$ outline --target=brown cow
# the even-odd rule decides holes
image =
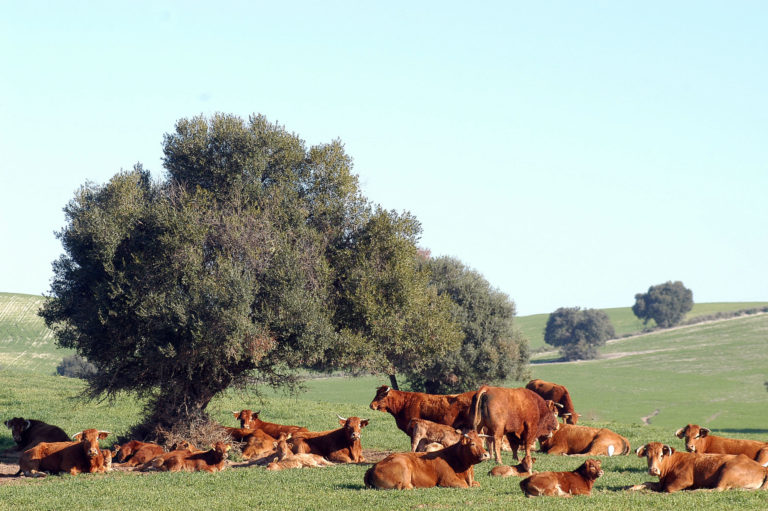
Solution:
[[[472,400],[471,411],[474,429],[480,431],[484,427],[492,438],[490,443],[494,451],[496,462],[501,464],[501,452],[502,437],[506,435],[516,457],[518,445],[525,447],[525,456],[530,457],[532,447],[536,439],[557,428],[557,421],[544,400],[537,394],[525,388],[511,388],[493,387],[482,385]]]
[[[576,413],[569,393],[566,387],[562,385],[538,379],[534,379],[529,381],[525,388],[535,392],[546,400],[551,400],[560,405],[561,407],[558,411],[558,416],[563,417],[567,423],[573,425],[577,424],[580,414]]]
[[[278,440],[261,430],[253,430],[253,432],[244,439],[246,445],[242,450],[242,455],[243,459],[258,459],[274,452]],[[279,437],[284,437],[287,435],[283,434]]]
[[[475,431],[470,431],[462,436],[458,443],[437,451],[426,453],[407,452],[391,454],[366,471],[364,478],[365,487],[383,489],[401,489],[424,488],[439,486],[465,488],[480,485],[474,479],[474,465],[488,459],[489,455],[483,446],[481,439]]]
[[[637,449],[637,456],[647,458],[649,474],[659,477],[659,482],[648,482],[630,487],[631,491],[646,488],[656,491],[671,493],[680,490],[690,490],[708,488],[719,491],[733,488],[752,489],[768,489],[768,469],[743,455],[703,454],[680,452],[669,446],[658,442],[652,442]]]
[[[117,445],[115,451],[114,455],[118,463],[123,463],[127,466],[136,466],[147,462],[159,455],[165,452],[163,447],[155,443],[143,442],[136,440],[132,440],[122,445]]]
[[[625,455],[630,453],[630,444],[626,438],[606,428],[596,428],[566,424],[562,424],[553,434],[550,438],[540,440],[541,450],[548,454],[581,455],[605,455],[609,456],[618,455]]]
[[[260,420],[258,416],[260,412],[254,412],[246,409],[239,412],[233,412],[234,417],[240,421],[242,428],[253,430],[261,430],[276,439],[283,433],[288,434],[294,434],[300,432],[308,432],[308,428],[291,425],[283,425],[275,423],[271,423]]]
[[[394,417],[398,428],[409,435],[408,426],[412,419],[424,419],[456,428],[466,427],[471,428],[471,419],[467,414],[470,405],[475,392],[466,392],[461,394],[447,395],[430,394],[395,390],[387,386],[380,386],[370,405],[370,409],[390,413]]]
[[[101,472],[105,471],[105,459],[99,446],[99,440],[107,437],[110,432],[88,429],[73,435],[74,442],[42,442],[24,452],[19,459],[19,470],[16,474],[17,476],[23,474],[28,477],[41,477],[43,472],[57,473],[66,472],[71,474]]]
[[[535,473],[532,469],[533,464],[536,460],[536,458],[525,457],[520,464],[514,466],[498,465],[489,471],[488,475],[500,477],[521,476],[529,476]]]
[[[190,472],[201,471],[214,472],[224,470],[230,448],[229,444],[221,442],[216,442],[210,450],[204,452],[182,453],[178,452],[164,460],[162,464],[156,468],[162,471],[176,472],[183,471]]]
[[[361,439],[361,429],[369,424],[369,420],[356,417],[345,418],[338,416],[342,428],[320,432],[298,432],[293,437],[293,450],[295,454],[308,453],[317,454],[331,461],[339,463],[357,463],[366,461],[362,454]]]
[[[411,448],[412,452],[425,452],[428,444],[434,443],[438,443],[440,448],[447,447],[456,443],[461,437],[461,431],[450,426],[423,419],[412,419],[408,427],[411,437]]]
[[[743,439],[735,439],[711,435],[709,429],[693,424],[689,424],[675,433],[677,437],[685,440],[685,446],[687,451],[702,454],[708,453],[713,454],[742,454],[764,466],[768,466],[768,443],[755,440]]]
[[[275,471],[308,467],[318,467],[331,466],[335,464],[316,454],[306,453],[296,454],[292,452],[288,443],[289,437],[282,435],[275,444],[276,455],[266,468],[268,470]]]
[[[184,456],[191,454],[203,452],[187,441],[183,441],[177,444],[174,444],[169,452],[165,452],[156,456],[150,460],[136,467],[134,470],[145,471],[158,470],[163,465],[165,461],[174,456]]]
[[[4,421],[5,426],[10,429],[18,450],[23,451],[27,450],[37,445],[42,442],[68,442],[72,440],[62,428],[37,420],[17,417]]]
[[[590,495],[593,486],[597,478],[603,475],[600,461],[595,459],[588,459],[574,471],[568,472],[540,472],[529,477],[520,482],[520,486],[526,497],[539,496],[560,496],[569,498],[574,495]]]

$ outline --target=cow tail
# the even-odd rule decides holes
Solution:
[[[487,388],[481,388],[473,397],[471,408],[472,414],[472,428],[477,431],[479,431],[479,426],[481,422],[482,416],[481,407],[486,405],[487,399],[487,395],[486,397]]]
[[[768,489],[768,468],[765,468],[764,477],[764,479],[762,484],[760,487],[761,490],[765,490]]]
[[[630,453],[631,449],[629,442],[626,438],[622,436],[621,438],[624,445],[624,448],[620,455],[626,455]]]

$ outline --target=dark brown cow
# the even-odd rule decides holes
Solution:
[[[107,437],[110,432],[88,429],[73,435],[74,442],[42,442],[24,452],[19,459],[19,470],[16,475],[23,474],[28,477],[43,477],[43,472],[56,473],[66,472],[70,474],[101,472],[105,471],[105,460],[98,441]]]
[[[491,469],[488,475],[500,477],[521,476],[525,477],[537,473],[532,470],[533,464],[537,458],[525,457],[520,464],[514,466],[498,465]]]
[[[339,463],[357,463],[365,461],[362,453],[361,440],[361,429],[368,425],[369,420],[356,417],[344,418],[338,415],[341,428],[320,432],[299,432],[292,436],[293,452],[297,454],[310,453],[322,456],[331,461]]]
[[[603,475],[600,460],[589,459],[572,472],[540,472],[529,477],[520,482],[520,486],[526,497],[539,496],[555,496],[570,497],[574,495],[590,495],[593,486],[597,478]]]
[[[482,385],[472,400],[471,413],[474,429],[480,431],[483,427],[492,438],[490,443],[494,451],[496,462],[501,464],[501,451],[502,437],[506,435],[516,456],[518,446],[522,445],[525,449],[525,456],[530,458],[532,445],[538,437],[545,436],[544,433],[554,431],[557,427],[557,420],[546,404],[545,400],[535,393],[525,388],[511,388],[493,387]]]
[[[395,390],[387,386],[382,386],[377,389],[376,395],[370,404],[370,409],[390,413],[394,417],[398,428],[409,435],[408,426],[412,419],[424,419],[456,428],[471,427],[471,419],[467,414],[475,392],[466,392],[461,394],[447,395],[430,394]]]
[[[540,440],[541,450],[548,454],[581,455],[605,455],[609,456],[618,455],[625,455],[630,453],[630,445],[628,439],[606,428],[596,428],[566,424],[562,424],[549,438]]]
[[[412,419],[409,425],[409,429],[411,438],[411,448],[412,452],[422,452],[426,451],[426,446],[431,443],[436,443],[440,444],[440,448],[447,447],[456,443],[461,437],[461,431],[449,426],[422,419]]]
[[[155,443],[143,442],[136,440],[132,440],[124,444],[116,446],[115,453],[115,458],[118,463],[123,463],[127,466],[136,466],[147,462],[159,455],[165,452],[163,447]]]
[[[567,423],[573,425],[577,424],[580,414],[576,413],[569,393],[566,387],[562,385],[538,379],[534,379],[529,381],[525,388],[537,393],[544,399],[553,401],[562,406],[558,411],[558,416],[563,417]]]
[[[480,438],[474,430],[462,435],[460,442],[441,450],[425,453],[415,453],[411,452],[391,454],[366,471],[364,478],[365,487],[383,489],[401,489],[424,488],[439,486],[465,488],[480,485],[474,479],[474,465],[490,458]]]
[[[241,422],[241,428],[256,430],[261,430],[276,439],[282,434],[294,434],[300,432],[308,432],[309,430],[304,427],[289,425],[284,425],[266,422],[259,419],[259,412],[254,412],[246,409],[239,412],[233,412],[233,416]]]
[[[680,452],[669,446],[658,442],[652,442],[637,449],[637,456],[647,458],[649,474],[659,477],[659,482],[649,482],[631,487],[632,490],[645,489],[669,493],[681,490],[690,490],[707,488],[719,491],[733,488],[752,489],[768,489],[768,469],[743,455],[703,454]]]
[[[687,452],[695,452],[701,454],[709,453],[714,454],[742,454],[764,466],[768,466],[768,443],[755,440],[727,438],[710,434],[710,430],[694,424],[690,424],[676,431],[676,437],[684,439]]]
[[[4,424],[11,430],[14,440],[17,444],[18,450],[24,451],[33,447],[42,442],[67,442],[71,441],[70,437],[60,427],[48,424],[38,420],[16,417],[5,421]]]
[[[226,466],[226,462],[231,445],[221,442],[216,442],[210,450],[204,452],[184,453],[178,451],[164,460],[157,468],[162,471],[177,472],[183,471],[190,472],[201,471],[214,472],[223,470]]]

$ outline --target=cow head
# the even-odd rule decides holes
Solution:
[[[677,451],[673,448],[659,442],[652,442],[637,449],[636,454],[637,452],[638,457],[646,457],[648,464],[648,471],[650,475],[659,476],[661,475],[661,465],[665,456],[670,456]]]
[[[571,413],[567,412],[562,412],[559,416],[563,418],[564,423],[566,423],[572,425],[576,425],[581,415],[575,412]]]
[[[361,429],[367,426],[369,422],[368,419],[361,419],[358,417],[354,417],[344,418],[338,415],[339,422],[343,428],[347,439],[351,443],[361,438]]]
[[[392,388],[385,385],[378,388],[376,394],[374,398],[370,404],[371,409],[383,412],[388,412],[388,399],[387,399]]]
[[[291,434],[286,435],[285,433],[282,433],[277,440],[273,444],[277,457],[273,459],[276,461],[282,460],[284,459],[292,454],[291,448],[288,442],[291,438]]]
[[[106,431],[101,431],[94,429],[87,429],[72,436],[73,439],[81,443],[88,458],[95,458],[101,454],[99,443],[99,440],[108,437],[110,433]]]
[[[248,409],[244,409],[239,412],[232,411],[233,415],[236,419],[240,421],[240,427],[243,428],[254,429],[255,425],[253,424],[258,418],[260,411],[256,412],[251,412],[253,411]]]
[[[710,430],[706,428],[701,428],[700,426],[693,424],[690,424],[676,431],[675,435],[679,438],[684,439],[687,452],[696,452],[702,439],[708,436],[710,432]]]
[[[20,444],[23,440],[22,441],[22,436],[23,432],[30,428],[31,424],[29,420],[18,417],[4,421],[4,423],[7,428],[11,430],[14,441]]]
[[[222,460],[227,459],[229,451],[231,447],[230,444],[218,441],[213,444],[212,450],[221,457]]]
[[[475,431],[469,431],[462,434],[461,438],[458,443],[462,453],[461,457],[471,464],[476,464],[488,459],[490,459],[490,455],[484,447],[483,442],[479,434]]]
[[[581,476],[588,480],[594,480],[603,475],[604,473],[601,467],[601,461],[596,459],[588,459],[580,466],[576,470]]]

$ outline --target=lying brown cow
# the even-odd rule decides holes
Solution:
[[[435,443],[440,444],[440,448],[447,447],[456,443],[461,437],[461,431],[449,426],[422,419],[412,419],[408,428],[410,432],[411,440],[411,448],[412,452],[425,452],[428,444]]]
[[[210,450],[203,452],[188,452],[176,451],[170,456],[165,459],[156,468],[162,471],[177,472],[183,471],[190,472],[201,471],[214,472],[224,470],[230,445],[222,442],[216,442]]]
[[[369,420],[356,417],[345,418],[338,416],[342,428],[320,432],[300,432],[295,434],[292,439],[293,447],[293,452],[297,454],[306,453],[316,454],[324,457],[328,460],[339,463],[357,463],[366,461],[362,454],[361,439],[361,429],[368,425]]]
[[[365,487],[383,489],[401,489],[424,488],[437,486],[466,488],[480,485],[474,479],[474,465],[490,458],[477,432],[471,431],[462,436],[459,442],[442,450],[426,453],[409,452],[392,454],[366,471],[364,478]]]
[[[593,486],[597,478],[603,475],[600,460],[589,459],[572,472],[540,472],[529,477],[520,482],[520,486],[526,497],[539,496],[555,496],[570,497],[574,495],[590,495]]]
[[[711,435],[709,429],[693,424],[689,424],[675,433],[677,437],[685,440],[685,447],[688,452],[719,454],[742,454],[764,466],[768,466],[768,443],[755,440],[743,439],[735,439]]]
[[[291,425],[283,425],[275,423],[266,422],[259,419],[259,412],[253,412],[250,410],[245,409],[238,412],[233,412],[234,417],[239,420],[241,424],[241,428],[253,430],[259,430],[263,431],[275,439],[276,439],[282,434],[294,434],[300,432],[308,432],[308,428]]]
[[[471,427],[471,419],[467,414],[475,392],[469,392],[452,395],[442,395],[400,391],[387,386],[382,386],[377,389],[376,395],[370,404],[370,409],[390,413],[394,417],[398,428],[409,435],[408,427],[411,419],[424,419],[456,428]]]
[[[310,467],[321,467],[334,465],[334,463],[330,462],[320,455],[307,453],[296,454],[292,452],[288,443],[289,437],[282,435],[275,444],[276,450],[275,456],[272,462],[267,465],[266,469],[272,471]]]
[[[251,434],[244,439],[245,443],[245,446],[242,450],[242,455],[243,459],[258,459],[274,452],[275,450],[277,439],[260,430],[254,430]],[[284,433],[281,437],[286,437]]]
[[[165,452],[156,456],[150,460],[136,467],[134,470],[145,471],[159,470],[166,460],[174,456],[184,456],[191,454],[203,452],[187,441],[183,441],[178,444],[173,445],[169,452]]]
[[[605,455],[609,456],[618,455],[625,455],[630,453],[630,444],[626,438],[606,428],[596,428],[563,424],[553,433],[551,437],[540,440],[541,450],[548,454],[581,455]]]
[[[19,470],[16,474],[17,476],[23,474],[28,477],[40,477],[45,475],[41,472],[57,473],[66,472],[70,474],[102,472],[107,471],[104,456],[99,446],[99,440],[107,437],[110,432],[88,429],[73,435],[74,442],[43,442],[24,452],[19,459]]]
[[[70,437],[60,427],[48,424],[38,420],[17,417],[5,421],[4,424],[11,430],[13,438],[17,445],[18,450],[23,451],[27,450],[37,445],[42,442],[67,442],[71,441]]]
[[[522,445],[525,449],[525,457],[530,457],[532,446],[537,438],[545,436],[557,429],[558,422],[544,400],[537,394],[527,389],[494,387],[482,385],[472,400],[471,411],[474,429],[480,431],[483,427],[492,438],[491,443],[497,463],[501,464],[501,451],[502,437],[506,435],[516,457],[518,446]]]
[[[708,488],[720,491],[733,488],[752,489],[768,489],[768,469],[743,455],[703,454],[680,452],[669,446],[658,442],[652,442],[641,447],[636,451],[638,456],[647,458],[649,474],[659,477],[659,483],[649,482],[631,487],[630,490],[647,489],[669,493],[681,490],[690,490]]]
[[[533,464],[536,460],[536,458],[525,457],[520,464],[514,466],[498,465],[489,471],[488,475],[500,477],[521,476],[525,477],[537,473],[532,470]]]
[[[580,414],[576,413],[569,393],[566,387],[562,385],[538,379],[533,379],[524,387],[536,393],[546,400],[551,400],[560,405],[558,412],[558,416],[563,417],[567,423],[573,425],[577,424]]]
[[[165,451],[163,447],[155,443],[143,442],[136,440],[132,440],[124,444],[116,446],[114,457],[118,463],[123,463],[127,466],[136,466],[147,462],[159,455],[163,454]]]

